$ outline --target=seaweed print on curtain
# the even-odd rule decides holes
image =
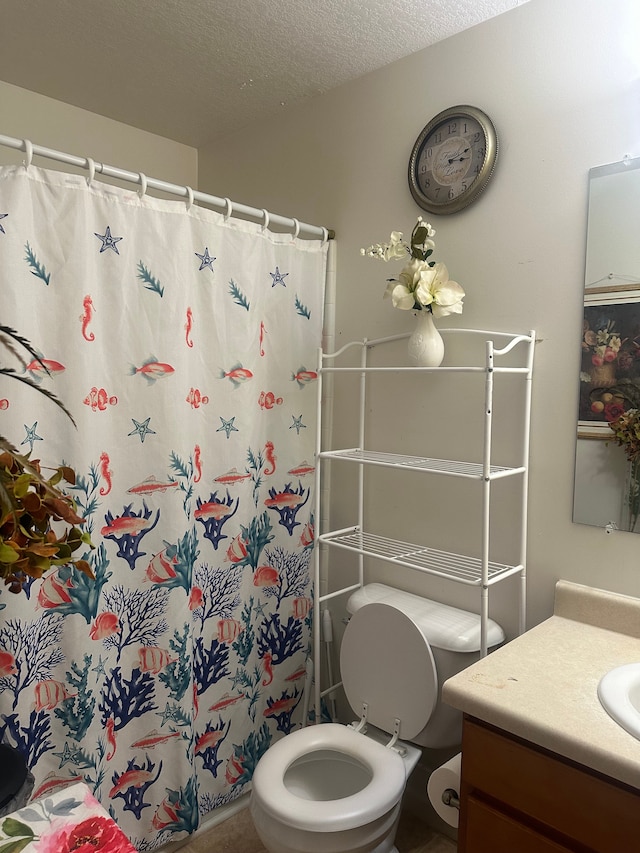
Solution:
[[[1,321],[30,340],[43,359],[17,368],[61,399],[73,413],[78,429],[49,401],[21,382],[4,380],[0,388],[0,433],[45,465],[69,464],[78,476],[71,490],[96,548],[88,555],[96,581],[64,566],[27,585],[25,595],[0,592],[0,737],[23,752],[36,778],[36,797],[82,779],[140,850],[149,850],[196,829],[201,816],[241,794],[266,748],[301,722],[305,662],[310,653],[310,562],[314,532],[313,503],[317,350],[321,340],[326,246],[270,232],[179,201],[165,201],[53,171],[21,166],[0,170],[0,251]]]

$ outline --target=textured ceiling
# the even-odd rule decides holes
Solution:
[[[0,0],[0,80],[13,84],[198,148],[207,142],[383,66],[521,4],[527,0]]]

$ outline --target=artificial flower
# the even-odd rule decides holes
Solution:
[[[463,307],[464,290],[457,282],[449,280],[448,272],[444,263],[440,262],[427,270],[421,272],[421,278],[415,292],[416,301],[423,306],[429,306],[435,317],[442,317],[454,313],[462,313]]]
[[[384,248],[384,260],[387,261],[391,260],[402,259],[406,257],[406,245],[403,241],[403,232],[393,231],[390,236],[390,243]]]
[[[392,231],[388,244],[374,244],[366,249],[361,249],[361,254],[385,261],[410,259],[399,273],[397,278],[389,279],[384,296],[391,299],[393,306],[401,310],[425,310],[431,312],[434,317],[442,317],[455,313],[462,313],[463,306],[464,290],[457,282],[450,280],[446,266],[429,259],[435,249],[435,242],[431,239],[436,233],[430,224],[426,223],[419,217],[411,235],[410,243],[404,241],[402,232]]]
[[[621,413],[616,419],[609,422],[609,426],[614,434],[614,439],[624,450],[630,465],[627,487],[626,500],[629,516],[627,530],[634,532],[640,513],[640,410],[636,408],[630,408]]]
[[[609,422],[609,426],[613,432],[616,443],[622,447],[629,460],[640,460],[640,410],[636,408],[630,408],[622,412],[617,417]]]

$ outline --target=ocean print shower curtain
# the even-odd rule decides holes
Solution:
[[[70,465],[77,474],[71,493],[95,547],[85,552],[96,578],[92,581],[67,565],[27,584],[23,594],[0,590],[0,738],[23,752],[36,780],[36,797],[84,780],[139,850],[149,850],[196,829],[201,816],[242,793],[258,760],[273,740],[289,732],[301,719],[305,664],[310,653],[311,588],[309,567],[314,533],[313,503],[317,349],[321,342],[326,245],[268,231],[180,201],[165,201],[59,172],[23,166],[0,169],[0,321],[26,337],[42,357],[16,368],[62,400],[74,417],[77,429],[55,405],[22,383],[4,379],[0,385],[0,434],[44,466]]]

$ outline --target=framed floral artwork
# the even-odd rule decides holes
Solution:
[[[640,283],[589,288],[585,290],[582,341],[578,427],[578,438],[610,439],[614,436],[609,424],[630,408],[640,408]]]

